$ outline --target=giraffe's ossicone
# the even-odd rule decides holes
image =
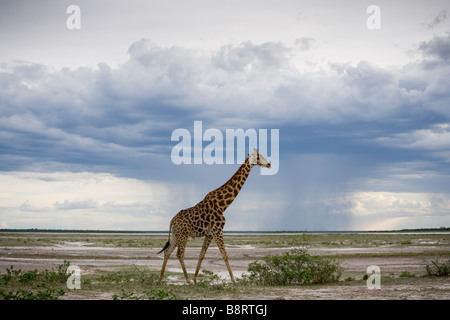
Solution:
[[[190,208],[182,210],[171,220],[169,231],[169,239],[165,246],[159,253],[164,252],[164,259],[158,283],[162,280],[167,262],[174,249],[178,247],[177,255],[185,276],[187,282],[191,284],[184,262],[184,254],[187,242],[189,237],[205,237],[197,265],[194,277],[194,283],[196,283],[202,261],[211,242],[214,238],[229,272],[232,282],[236,283],[230,266],[225,248],[223,236],[223,230],[225,222],[224,212],[233,201],[239,193],[252,169],[256,165],[270,168],[270,163],[255,149],[253,154],[249,154],[245,161],[239,168],[235,174],[222,186],[208,193],[203,200],[196,205]]]

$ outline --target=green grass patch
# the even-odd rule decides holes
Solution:
[[[68,268],[70,264],[68,261],[64,261],[64,263],[58,266],[56,270],[46,270],[43,272],[38,272],[37,270],[23,271],[20,269],[14,269],[14,267],[6,268],[6,273],[1,275],[0,280],[0,299],[7,300],[55,300],[66,293],[64,289],[69,275],[66,274]]]

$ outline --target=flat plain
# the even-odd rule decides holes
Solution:
[[[212,243],[202,264],[203,271],[197,286],[186,285],[175,251],[169,261],[164,282],[159,285],[155,284],[162,262],[163,254],[157,254],[167,240],[167,234],[147,233],[84,233],[0,232],[0,278],[13,270],[20,270],[21,274],[28,272],[42,273],[57,269],[65,262],[80,268],[81,289],[68,289],[64,283],[58,287],[65,292],[58,299],[80,300],[93,299],[188,299],[196,300],[209,299],[293,300],[308,299],[391,299],[450,300],[450,276],[430,275],[429,267],[436,263],[447,263],[450,258],[450,232],[332,233],[225,233],[225,242],[231,266],[238,281],[237,285],[231,284],[226,267],[216,246]],[[338,282],[317,285],[273,286],[260,286],[245,280],[248,273],[248,265],[268,255],[278,255],[291,249],[303,248],[310,254],[330,257],[340,265],[342,273]],[[188,242],[185,261],[190,276],[194,273],[203,239],[193,239]],[[0,290],[13,293],[25,288],[33,292],[39,286],[34,283],[0,282]],[[368,266],[379,266],[380,272],[380,289],[369,289],[367,282],[367,270]]]

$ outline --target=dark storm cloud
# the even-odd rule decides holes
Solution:
[[[450,60],[450,32],[448,32],[446,36],[436,36],[431,40],[422,42],[419,47],[419,50],[423,52],[426,56],[430,56],[439,60],[446,61]]]
[[[431,29],[441,24],[445,21],[447,17],[447,13],[446,10],[441,10],[433,19],[430,23],[426,24],[427,28]]]
[[[179,127],[191,127],[193,120],[203,120],[210,126],[224,127],[241,122],[244,116],[249,126],[271,126],[283,127],[293,135],[284,136],[287,141],[314,141],[307,150],[324,150],[340,144],[343,153],[357,147],[361,141],[384,142],[382,138],[427,128],[449,120],[448,104],[450,97],[443,79],[449,76],[448,55],[449,37],[438,37],[420,44],[419,49],[430,60],[440,62],[439,68],[419,63],[393,69],[380,68],[363,61],[356,65],[332,65],[328,72],[299,73],[293,65],[293,48],[277,43],[225,45],[211,55],[201,51],[179,47],[161,47],[148,40],[141,40],[131,45],[128,51],[130,59],[117,69],[101,62],[96,69],[88,68],[50,70],[39,64],[22,63],[4,68],[0,75],[2,136],[13,140],[2,139],[3,156],[29,157],[30,161],[57,161],[99,165],[103,163],[125,165],[127,160],[153,153],[167,153],[170,146],[170,132]]]

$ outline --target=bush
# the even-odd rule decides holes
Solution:
[[[249,264],[248,270],[250,273],[249,280],[261,285],[297,285],[320,284],[338,281],[341,274],[341,269],[339,264],[333,259],[323,256],[313,256],[309,254],[303,249],[293,249],[281,255],[270,255],[263,258],[263,261],[257,261]]]
[[[428,275],[441,276],[448,276],[450,273],[450,259],[444,262],[440,262],[437,258],[436,260],[432,260],[430,264],[426,264],[426,270],[428,274]]]
[[[209,270],[202,270],[203,276],[205,276],[198,279],[196,284],[198,287],[207,288],[209,287],[218,290],[224,289],[226,285],[226,283],[220,276]]]

